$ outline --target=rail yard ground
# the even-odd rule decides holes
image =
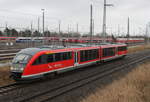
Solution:
[[[13,82],[14,81],[9,78],[10,74],[10,67],[8,66],[6,67],[0,67],[0,86],[6,85],[9,84]]]
[[[150,102],[150,62],[148,62],[144,64],[139,66],[124,77],[119,80],[114,81],[114,82],[102,89],[97,89],[97,91],[85,98],[80,102]]]
[[[43,81],[38,83],[34,83],[29,85],[21,86],[21,85],[17,87],[12,91],[11,91],[5,95],[3,95],[0,99],[3,102],[3,101],[16,100],[27,100],[24,102],[39,102],[43,100],[48,100],[45,102],[49,102],[51,100],[51,102],[149,102],[150,87],[149,88],[150,82],[149,77],[150,69],[148,69],[150,59],[149,58],[150,53],[150,48],[147,44],[146,46],[132,47],[129,48],[129,53],[133,53],[135,54],[129,54],[125,59],[108,62],[102,65],[96,66],[93,66],[94,68],[89,67],[82,70],[70,72],[67,74],[61,75],[60,79],[59,77],[53,80],[49,81]],[[121,70],[111,74],[106,76],[102,78],[97,78],[97,80],[94,79],[92,82],[87,84],[83,83],[83,86],[68,91],[67,92],[68,88],[78,85],[78,84],[86,81],[90,79],[85,79],[81,82],[77,81],[77,85],[75,80],[81,80],[83,78],[89,76],[93,76],[92,79],[96,76],[102,75],[103,70],[108,68],[109,69],[121,68]],[[13,83],[13,81],[9,79],[8,74],[9,76],[9,67],[3,67],[0,73],[4,73],[0,78],[2,78],[2,85],[7,85],[5,84]],[[49,97],[54,94],[54,95],[58,92],[58,96],[53,99],[53,98],[49,100],[48,96]],[[148,58],[143,60],[141,60],[136,63],[134,61],[145,58],[146,57]],[[59,95],[60,90],[66,94],[63,94]],[[57,90],[57,88],[59,85],[63,88]],[[71,83],[73,82],[75,81],[75,83],[70,85],[67,83]],[[62,87],[65,83],[68,87]],[[140,51],[142,52],[135,53],[133,52],[138,52],[136,51]],[[47,89],[46,85],[50,87]],[[135,64],[131,64],[133,61]],[[101,70],[98,68],[101,66]],[[120,66],[124,66],[125,67],[120,67]],[[101,72],[101,74],[99,73],[97,72]],[[135,50],[132,49],[137,49]],[[144,51],[141,50],[146,50]],[[142,66],[140,65],[143,64]],[[17,98],[14,97],[19,97]]]
[[[148,49],[150,49],[150,44],[146,45],[143,45],[133,46],[128,49],[128,52],[131,53],[132,53],[145,50]]]
[[[14,81],[9,78],[10,66],[6,66],[4,67],[0,67],[0,86],[6,85],[13,82]],[[145,50],[148,49],[150,49],[150,45],[146,45],[142,46],[144,45],[138,45],[140,46],[130,47],[128,51],[130,53],[132,53]],[[5,62],[6,62],[6,61],[5,60]]]

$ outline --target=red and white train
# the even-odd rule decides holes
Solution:
[[[27,80],[39,78],[46,76],[53,75],[51,74],[56,74],[70,70],[71,70],[87,66],[94,64],[97,64],[106,61],[110,60],[115,59],[126,56],[127,52],[127,45],[125,44],[108,44],[106,45],[97,45],[93,46],[81,45],[68,47],[61,47],[57,46],[57,48],[55,47],[49,47],[29,48],[21,50],[14,58],[12,62],[11,71],[11,75],[14,80]]]

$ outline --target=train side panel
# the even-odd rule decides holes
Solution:
[[[23,77],[34,76],[41,75],[52,72],[60,70],[63,70],[65,68],[69,68],[74,66],[74,62],[73,51],[72,54],[71,52],[72,56],[71,58],[67,60],[57,61],[52,62],[43,64],[36,64],[38,65],[34,64],[34,61],[36,61],[40,55],[43,55],[43,53],[39,55],[34,56],[33,58],[27,66],[24,71],[23,76]]]

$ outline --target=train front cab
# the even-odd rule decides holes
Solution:
[[[20,80],[22,76],[24,70],[27,65],[29,60],[30,60],[31,56],[32,55],[24,54],[18,53],[20,54],[16,55],[16,58],[15,56],[12,62],[11,71],[11,77],[15,80]]]
[[[44,51],[40,52],[33,56],[33,57],[30,61],[26,68],[25,68],[23,73],[22,75],[22,79],[34,79],[39,78],[44,76],[48,76],[58,72],[62,70],[73,68],[74,65],[73,52],[72,50],[67,50],[61,49],[63,50]]]

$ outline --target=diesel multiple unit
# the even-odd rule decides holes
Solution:
[[[75,69],[91,65],[92,64],[97,64],[106,61],[115,59],[126,56],[127,52],[127,45],[125,44],[108,44],[104,45],[95,45],[93,46],[79,45],[67,47],[58,46],[56,47],[49,46],[33,48],[28,48],[24,49],[17,53],[12,62],[11,71],[11,76],[16,80],[22,80],[31,79],[40,78],[44,76],[50,75],[55,73],[56,74],[66,71]]]

